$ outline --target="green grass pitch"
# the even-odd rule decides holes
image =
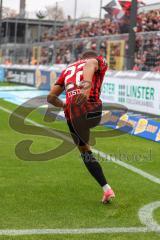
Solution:
[[[113,227],[143,227],[138,217],[138,211],[145,205],[160,200],[160,186],[150,181],[135,173],[113,163],[106,161],[102,161],[102,165],[106,176],[116,193],[116,198],[113,203],[105,206],[100,203],[102,195],[102,191],[97,184],[94,179],[90,176],[82,162],[76,149],[56,159],[44,162],[29,162],[18,159],[15,154],[15,148],[16,144],[23,140],[33,140],[33,144],[31,150],[35,153],[45,152],[55,148],[62,142],[58,139],[38,136],[26,135],[16,132],[9,126],[9,114],[0,109],[0,229],[65,229]],[[130,164],[160,179],[160,144],[156,143],[125,134],[125,135],[110,138],[96,139],[96,144],[94,148],[109,154],[115,155]],[[52,235],[12,236],[0,236],[0,239],[12,240],[27,240],[72,239],[125,240],[132,240],[136,239],[145,240],[158,240],[160,235],[156,233],[115,233],[111,234],[63,235]],[[58,121],[53,123],[47,124],[47,127],[68,131],[66,124],[62,121]],[[29,117],[39,123],[45,124],[41,115],[35,112]],[[0,106],[12,111],[15,109],[15,105],[0,100]],[[160,208],[154,212],[154,218],[160,225]],[[108,131],[100,127],[95,130]]]

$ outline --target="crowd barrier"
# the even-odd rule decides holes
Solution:
[[[147,114],[151,114],[156,116],[160,116],[160,73],[146,72],[122,71],[114,72],[116,71],[108,71],[105,77],[102,87],[101,98],[103,102],[108,103],[118,103],[123,105],[129,109],[130,111],[144,113],[144,115],[134,116],[134,114],[130,115],[124,115],[122,120],[126,122],[125,126],[119,126],[120,122],[116,117],[112,116],[110,120],[105,125],[116,129],[120,129],[125,132],[129,125],[132,128],[127,130],[130,134],[142,137],[158,142],[160,142],[160,122],[144,117],[146,113]],[[30,85],[35,87],[41,90],[49,90],[65,67],[65,65],[56,65],[52,67],[36,66],[17,66],[13,66],[5,67],[5,72],[7,81]]]

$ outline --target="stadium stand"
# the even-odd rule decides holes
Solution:
[[[140,13],[138,17],[138,31],[144,32],[151,31],[159,31],[160,29],[160,10],[153,10],[155,11],[151,11],[147,13]]]
[[[127,24],[125,20],[117,21],[118,20],[113,21],[109,18],[106,18],[102,20],[89,23],[89,22],[80,23],[76,25],[71,24],[67,24],[62,27],[62,28],[58,29],[57,33],[53,35],[49,35],[46,31],[42,39],[44,41],[63,40],[73,38],[82,38],[111,35],[112,34],[116,34],[127,33],[128,29]],[[160,29],[160,10],[156,10],[146,13],[140,13],[138,16],[138,21],[137,30],[138,32],[155,31],[159,31]]]
[[[128,45],[128,36],[129,24],[128,19],[123,18],[120,20],[112,20],[106,15],[105,19],[99,20],[83,20],[79,22],[67,21],[57,28],[56,33],[53,33],[53,25],[51,28],[37,27],[37,32],[42,34],[37,38],[41,39],[38,41],[36,40],[31,43],[29,42],[20,43],[15,44],[10,42],[5,42],[1,45],[2,49],[3,63],[30,64],[36,65],[37,64],[47,65],[58,64],[68,64],[72,61],[80,58],[82,52],[87,49],[98,50],[103,57],[107,57],[109,49],[108,44],[114,41],[125,42],[124,46],[117,46],[113,47],[109,55],[112,55],[114,63],[116,57],[123,58],[123,62],[119,68],[111,63],[110,68],[114,70],[126,69]],[[160,71],[160,51],[159,47],[160,37],[160,9],[148,11],[138,13],[138,21],[136,30],[137,34],[135,60],[134,70],[151,71]],[[37,36],[36,31],[32,34]],[[27,33],[22,37],[26,40],[25,36]],[[31,38],[33,41],[34,37]],[[19,38],[14,38],[14,40]]]
[[[106,18],[100,21],[88,22],[82,22],[76,25],[72,24],[66,24],[53,35],[50,35],[46,32],[42,38],[43,42],[55,41],[59,40],[61,41],[66,39],[77,39],[73,50],[73,44],[70,42],[61,42],[60,46],[56,50],[56,56],[55,60],[56,64],[63,63],[67,64],[71,62],[72,58],[78,59],[85,48],[91,48],[94,50],[99,48],[101,54],[106,56],[107,52],[106,53],[107,44],[106,40],[99,42],[96,37],[122,34],[128,32],[128,25],[127,20],[124,19],[120,21],[113,21],[112,22],[110,18]],[[137,35],[135,60],[136,64],[135,65],[134,70],[139,70],[146,71],[150,70],[155,71],[159,71],[160,57],[160,50],[158,47],[158,43],[160,40],[159,35],[155,35],[149,34],[143,34],[141,35]],[[136,28],[137,33],[160,31],[160,10],[155,10],[145,13],[139,13],[138,17],[137,30]]]

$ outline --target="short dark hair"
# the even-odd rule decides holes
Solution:
[[[98,55],[96,51],[90,50],[85,51],[82,55],[82,59],[93,58],[99,57],[98,56]]]

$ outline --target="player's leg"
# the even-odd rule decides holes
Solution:
[[[102,200],[103,203],[107,203],[108,202],[113,198],[115,197],[115,195],[113,191],[107,182],[106,178],[105,177],[101,166],[99,162],[94,156],[89,145],[87,144],[79,146],[78,147],[85,165],[90,173],[92,175],[102,188],[104,192]]]
[[[103,172],[102,168],[99,162],[94,156],[91,150],[91,148],[89,144],[88,145],[90,133],[90,129],[85,127],[85,132],[83,135],[84,127],[80,129],[81,125],[81,124],[76,125],[76,129],[75,126],[74,127],[73,122],[68,121],[68,125],[70,130],[71,135],[73,139],[81,154],[81,156],[86,167],[90,173],[102,188],[104,192],[104,195],[102,201],[103,203],[107,203],[111,198],[115,197],[115,195],[111,188],[108,184]]]
[[[91,150],[89,145],[87,143],[86,145],[80,146],[78,146],[78,148],[81,154],[81,156],[83,160],[85,165],[90,173],[96,180],[102,188],[106,185],[107,185],[107,181],[105,177],[102,169],[99,163],[99,162],[94,156]]]
[[[78,134],[79,130],[77,131],[71,122],[68,121],[68,124],[71,135],[73,139],[81,154],[81,156],[85,164],[85,165],[91,174],[97,181],[100,185],[102,187],[103,187],[108,184],[104,175],[101,167],[97,159],[94,157],[90,147],[88,143],[89,141],[89,135],[90,131],[88,127],[88,129],[85,129],[85,134],[82,135],[81,136]],[[84,129],[81,129],[81,134],[83,130]],[[81,138],[84,136],[85,135],[85,138]]]
[[[101,119],[101,105],[97,105],[95,104],[88,109],[91,110],[89,114],[84,113],[84,110],[77,118],[75,115],[75,108],[71,109],[71,115],[72,117],[70,121],[68,121],[68,125],[73,139],[80,152],[85,165],[90,173],[95,179],[102,188],[104,192],[104,196],[102,201],[105,203],[113,197],[115,197],[114,193],[111,188],[108,184],[103,172],[102,168],[99,162],[95,157],[93,154],[89,145],[90,132],[90,128],[92,128],[98,125]]]

